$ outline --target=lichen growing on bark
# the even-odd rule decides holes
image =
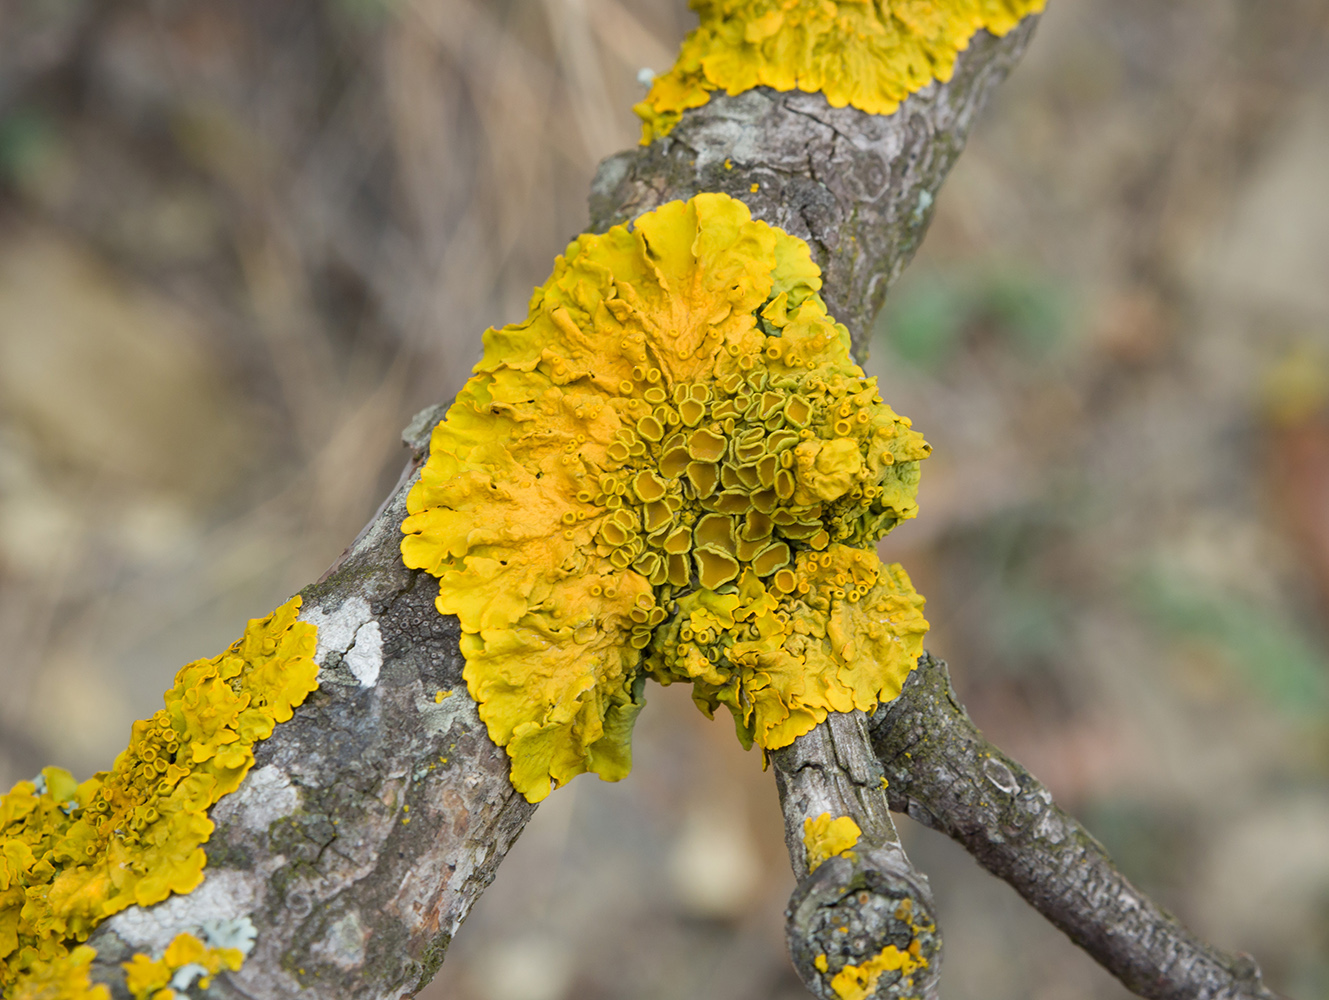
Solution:
[[[176,936],[166,948],[161,958],[156,960],[147,955],[135,954],[129,963],[124,963],[126,974],[126,987],[136,1000],[175,1000],[177,990],[187,990],[197,981],[198,989],[207,989],[213,976],[224,969],[235,971],[241,967],[244,956],[240,949],[212,947],[190,934],[183,933]]]
[[[91,983],[90,968],[96,953],[91,946],[81,945],[48,960],[35,960],[13,985],[13,991],[5,994],[11,1000],[112,1000],[107,986]]]
[[[752,217],[741,201],[706,193],[686,203],[673,201],[625,226],[575,240],[533,297],[526,321],[486,333],[483,359],[432,436],[429,459],[409,496],[402,551],[405,563],[440,578],[439,611],[460,618],[467,685],[495,742],[508,750],[513,785],[533,802],[580,772],[621,779],[630,769],[630,736],[647,675],[661,682],[691,681],[702,709],[729,706],[745,744],[784,746],[833,711],[870,708],[895,695],[921,650],[922,602],[899,566],[881,566],[870,546],[900,521],[915,516],[918,463],[930,450],[906,418],[895,415],[850,357],[847,331],[828,316],[807,244]]]
[[[918,940],[916,937],[904,951],[893,945],[888,945],[875,955],[858,965],[847,964],[840,969],[831,980],[831,987],[841,1000],[867,1000],[875,994],[879,980],[886,972],[899,972],[905,991],[912,987],[912,973],[921,968],[926,968],[929,962],[918,953]]]
[[[669,132],[687,109],[703,106],[716,89],[734,95],[763,85],[781,91],[822,92],[833,107],[851,106],[873,114],[892,114],[903,99],[935,80],[949,81],[957,56],[980,29],[1002,37],[1027,15],[1042,10],[1047,0],[690,0],[701,22],[686,38],[673,69],[655,79],[645,99],[634,108],[643,121],[643,145]]]
[[[809,817],[804,822],[804,843],[807,856],[807,865],[809,872],[814,871],[829,858],[837,856],[853,857],[852,849],[859,841],[862,831],[855,820],[848,816],[832,818],[828,811],[816,817]]]
[[[913,899],[905,898],[895,904],[888,927],[876,926],[870,934],[859,922],[865,911],[847,919],[843,914],[830,915],[824,945],[828,950],[815,955],[812,963],[824,984],[840,1000],[867,1000],[880,994],[894,996],[914,996],[916,988],[915,973],[930,966],[928,954],[937,955],[940,944],[934,922],[916,913]],[[891,937],[892,942],[872,953],[864,953],[869,942]]]
[[[214,828],[207,811],[224,795],[236,789],[254,762],[252,746],[270,735],[317,686],[316,627],[296,620],[301,601],[297,596],[265,618],[251,620],[243,637],[217,657],[195,661],[180,670],[162,708],[150,719],[134,723],[130,744],[110,768],[79,784],[61,768],[47,767],[34,781],[22,781],[0,799],[0,988],[17,996],[44,996],[42,982],[72,982],[91,959],[90,949],[76,948],[102,920],[132,905],[148,906],[176,893],[189,893],[201,883],[206,859],[203,846]]]

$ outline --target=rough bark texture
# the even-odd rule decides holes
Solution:
[[[870,115],[851,107],[832,108],[822,95],[757,88],[733,97],[718,93],[704,106],[688,113],[665,139],[612,157],[602,163],[591,190],[591,229],[600,232],[671,200],[686,199],[701,191],[721,191],[745,201],[755,216],[807,241],[824,275],[823,295],[832,315],[849,327],[858,359],[864,359],[872,323],[890,286],[912,257],[927,229],[937,191],[962,150],[971,126],[992,92],[1020,58],[1038,21],[1033,15],[1000,40],[981,31],[959,57],[951,80],[911,95],[892,116]]]
[[[1021,766],[987,741],[973,724],[951,688],[946,663],[924,653],[899,698],[875,711],[870,726],[873,742],[888,779],[890,807],[954,838],[991,872],[1009,883],[1030,903],[1132,991],[1151,1000],[1272,1000],[1278,996],[1263,985],[1258,967],[1250,956],[1230,956],[1204,943],[1132,885],[1083,826],[1055,805],[1048,790]]]
[[[928,879],[914,868],[903,850],[889,812],[883,771],[871,745],[862,712],[835,714],[787,747],[770,753],[785,820],[786,842],[795,876],[799,879],[787,912],[787,939],[797,972],[813,994],[826,1000],[839,1000],[831,981],[847,965],[862,966],[888,946],[907,953],[912,946],[926,964],[909,977],[896,970],[881,974],[873,997],[936,997],[941,946]],[[862,833],[850,857],[831,857],[810,873],[804,823],[822,815],[855,817]]]
[[[157,955],[178,932],[198,932],[204,921],[248,916],[258,928],[257,944],[239,973],[217,976],[204,995],[212,997],[394,998],[412,994],[431,978],[461,922],[534,810],[509,784],[507,755],[490,741],[463,683],[457,620],[437,614],[434,579],[402,567],[398,549],[406,492],[421,465],[437,408],[419,416],[405,436],[415,455],[397,490],[331,572],[306,590],[302,618],[319,624],[320,690],[256,749],[256,766],[240,789],[214,808],[206,880],[194,893],[108,919],[89,941],[99,952],[94,976],[127,998],[119,963],[137,951]],[[691,111],[668,139],[612,158],[601,167],[592,195],[592,225],[597,231],[675,198],[713,189],[739,195],[759,217],[809,241],[825,275],[824,296],[863,354],[872,318],[925,232],[934,197],[988,95],[1015,62],[1033,30],[1033,17],[1002,40],[981,34],[961,56],[952,79],[909,98],[895,116],[877,117],[828,106],[821,96],[754,91]],[[1132,986],[1151,996],[1263,996],[1253,969],[1199,946],[1135,891],[1109,899],[1115,873],[1090,838],[1053,809],[1033,780],[982,742],[956,707],[946,723],[941,701],[915,706],[931,673],[926,668],[877,724],[878,749],[884,754],[892,803],[953,833]],[[841,963],[904,937],[893,903],[908,897],[924,914],[928,890],[898,849],[857,717],[826,724],[775,759],[791,823],[800,829],[790,857],[802,876],[801,819],[827,811],[856,817],[869,842],[857,863],[835,857],[802,881],[791,904],[791,945],[812,990],[829,995],[811,962],[831,944]],[[977,806],[965,797],[982,777],[1005,784],[1034,819],[1011,827],[1024,813]],[[1063,841],[1079,846],[1090,878],[1069,869]],[[824,940],[833,910],[856,935]],[[897,765],[908,746],[915,755],[908,770]]]
[[[204,921],[249,916],[258,928],[257,944],[238,973],[216,977],[207,997],[395,998],[415,992],[431,979],[459,925],[534,810],[508,783],[508,756],[490,741],[463,683],[458,622],[434,609],[437,580],[402,566],[399,548],[406,493],[423,458],[429,432],[442,410],[423,412],[406,432],[415,457],[391,499],[324,580],[305,589],[301,618],[319,625],[320,689],[270,738],[257,745],[255,767],[237,792],[223,799],[211,813],[218,827],[207,844],[207,878],[199,889],[147,909],[132,908],[103,923],[90,942],[98,951],[94,978],[111,985],[116,1000],[128,997],[119,965],[137,951],[158,956],[177,932],[197,933]]]

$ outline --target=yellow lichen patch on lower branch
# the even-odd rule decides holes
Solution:
[[[934,81],[950,80],[957,56],[983,28],[998,36],[1008,33],[1025,16],[1043,9],[1047,0],[690,0],[701,22],[686,38],[673,69],[655,79],[646,98],[634,108],[643,121],[643,145],[670,132],[685,110],[706,104],[712,92],[720,89],[732,95],[761,86],[786,91],[823,92],[832,107],[851,106],[873,114],[893,114],[903,99]]]
[[[781,747],[834,711],[870,708],[895,695],[921,650],[922,602],[899,567],[883,567],[869,547],[917,510],[918,465],[931,449],[906,418],[894,413],[850,356],[848,331],[828,315],[808,245],[752,217],[744,204],[723,194],[665,204],[625,226],[575,240],[532,296],[526,321],[486,332],[483,360],[431,437],[429,459],[408,496],[402,560],[439,578],[438,610],[461,621],[465,679],[492,739],[511,756],[513,785],[533,802],[581,772],[619,779],[630,769],[630,735],[646,679],[692,682],[702,708],[730,707],[744,743]]]
[[[866,1000],[874,994],[879,978],[886,972],[897,971],[906,977],[928,964],[926,959],[917,954],[916,941],[909,950],[901,951],[893,945],[886,946],[883,950],[860,965],[846,965],[832,978],[831,987],[841,1000]]]
[[[301,601],[297,596],[265,618],[252,620],[243,637],[217,657],[195,661],[179,671],[162,710],[133,726],[130,744],[110,768],[79,784],[62,768],[46,768],[36,780],[20,782],[0,799],[0,987],[19,996],[32,984],[68,966],[74,954],[91,959],[91,949],[75,949],[103,919],[132,905],[149,906],[175,893],[188,893],[201,884],[206,857],[202,847],[214,828],[207,811],[224,795],[236,789],[253,764],[253,745],[269,736],[317,686],[316,628],[296,620]]]
[[[813,818],[807,818],[804,822],[804,839],[809,873],[814,871],[829,858],[837,856],[853,857],[852,848],[858,843],[862,832],[856,821],[849,816],[834,818],[827,812]]]
[[[126,986],[136,1000],[171,1000],[176,996],[175,990],[187,990],[197,980],[199,989],[207,989],[212,977],[223,969],[234,971],[240,969],[244,956],[240,950],[233,948],[211,948],[191,934],[178,934],[166,948],[162,958],[156,961],[146,955],[136,954],[124,967],[126,974]]]

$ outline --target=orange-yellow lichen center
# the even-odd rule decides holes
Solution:
[[[642,703],[642,681],[689,681],[703,710],[729,706],[744,744],[783,746],[834,711],[866,709],[895,696],[921,650],[922,602],[900,567],[881,565],[870,546],[901,520],[915,516],[918,464],[929,448],[907,419],[894,414],[850,357],[847,331],[826,314],[818,270],[805,243],[751,217],[743,203],[715,194],[668,204],[626,226],[576,240],[533,296],[526,321],[486,333],[484,358],[431,438],[430,458],[408,498],[403,561],[440,577],[438,609],[460,618],[467,684],[494,741],[508,749],[514,785],[534,801],[579,772],[619,778],[630,769],[630,730]]]
[[[129,748],[118,756],[111,770],[77,784],[65,770],[48,766],[35,781],[22,781],[0,799],[0,987],[14,997],[51,995],[46,984],[85,981],[92,948],[76,948],[101,920],[132,905],[147,906],[197,887],[203,879],[204,845],[214,828],[206,813],[222,796],[236,789],[254,762],[252,745],[269,736],[317,686],[314,625],[296,621],[301,599],[297,596],[265,618],[251,621],[243,637],[220,655],[182,667],[161,711],[134,725]],[[90,988],[89,998],[105,995],[101,987]]]
[[[643,121],[643,144],[668,133],[687,109],[704,105],[716,89],[733,95],[762,85],[780,91],[823,92],[832,107],[851,106],[875,114],[891,114],[903,99],[934,80],[949,81],[957,55],[982,28],[998,36],[1008,33],[1025,15],[1042,10],[1047,0],[690,0],[700,16],[700,25],[686,37],[674,68],[655,79],[647,96],[635,109]]]

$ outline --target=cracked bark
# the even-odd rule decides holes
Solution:
[[[883,973],[871,995],[879,997],[936,997],[942,947],[928,880],[912,866],[901,845],[889,811],[883,770],[870,742],[863,712],[830,715],[826,721],[785,748],[769,752],[781,800],[792,869],[799,880],[787,910],[787,939],[795,968],[811,992],[824,1000],[838,1000],[832,981],[847,966],[862,966],[890,946],[903,953],[913,948],[923,962],[922,969],[909,976],[900,971]],[[810,873],[804,836],[805,822],[825,814],[854,817],[862,834],[849,855],[830,858]]]
[[[897,700],[879,707],[870,721],[871,737],[889,783],[890,808],[954,838],[988,870],[1009,883],[1032,905],[1134,993],[1155,1000],[1272,1000],[1278,996],[1263,985],[1258,967],[1250,955],[1230,956],[1202,942],[1128,881],[1100,845],[1079,822],[1056,806],[1049,791],[1020,765],[986,740],[973,724],[951,687],[946,664],[925,652]]]
[[[132,908],[104,922],[89,941],[98,951],[93,976],[121,1000],[127,996],[119,963],[137,951],[156,955],[179,932],[197,933],[205,921],[249,915],[258,929],[256,945],[240,972],[218,975],[203,995],[215,998],[392,998],[410,995],[430,980],[460,924],[534,810],[509,784],[507,755],[490,741],[462,681],[458,623],[434,610],[435,580],[402,567],[398,547],[406,493],[424,459],[429,429],[443,411],[422,413],[404,435],[414,455],[395,492],[330,572],[305,590],[302,618],[319,624],[320,689],[255,752],[256,766],[239,790],[215,806],[205,882],[196,891],[145,909]],[[952,79],[911,96],[893,116],[830,108],[821,96],[755,90],[690,111],[668,139],[606,160],[593,185],[590,226],[598,232],[669,200],[715,189],[742,197],[755,215],[807,240],[823,270],[830,311],[848,325],[861,358],[874,314],[927,230],[933,199],[986,98],[1018,59],[1034,28],[1034,17],[1001,40],[981,33],[961,56]],[[926,880],[914,874],[893,836],[860,718],[836,719],[774,758],[791,822],[799,828],[790,859],[802,876],[801,820],[813,809],[854,815],[867,836],[860,863],[834,858],[802,882],[791,906],[794,917],[846,901],[867,930],[864,947],[841,952],[843,962],[900,933],[885,919],[871,922],[873,898],[927,900]],[[927,787],[936,769],[915,774],[908,794],[934,817],[947,817],[946,789]],[[808,918],[791,943],[801,969],[815,958],[816,922]],[[1113,936],[1094,913],[1062,925],[1072,934]],[[1047,858],[1013,858],[1014,869],[1049,872]],[[903,801],[895,758],[887,756],[893,805]],[[828,987],[814,976],[809,985],[823,997]]]

